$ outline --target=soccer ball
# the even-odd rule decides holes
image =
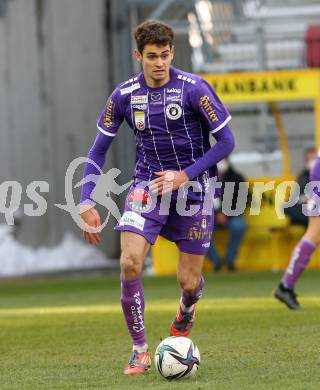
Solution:
[[[198,348],[189,338],[183,337],[177,337],[173,336],[165,339],[159,344],[155,352],[155,366],[158,372],[165,378],[169,380],[185,378],[193,376],[197,372],[200,362],[200,354]]]

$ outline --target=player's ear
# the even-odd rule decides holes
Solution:
[[[141,62],[142,58],[142,54],[136,49],[134,51],[135,57],[137,61]]]

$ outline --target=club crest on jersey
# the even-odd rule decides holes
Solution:
[[[152,199],[149,193],[145,190],[141,188],[138,188],[133,191],[129,194],[127,199],[127,203],[130,209],[137,212],[145,212],[149,210],[151,208],[152,204]]]
[[[174,120],[176,120],[180,118],[182,114],[182,110],[181,106],[175,103],[171,103],[173,104],[169,104],[166,108],[166,115],[169,119]]]
[[[138,130],[143,131],[145,128],[145,112],[141,111],[136,111],[135,113],[134,111],[135,126]]]

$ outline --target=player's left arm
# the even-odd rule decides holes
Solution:
[[[211,167],[215,165],[230,154],[234,148],[235,144],[232,132],[229,126],[226,125],[213,135],[217,142],[199,159],[194,163],[182,171],[164,171],[154,173],[159,177],[151,182],[149,187],[151,191],[155,191],[160,195],[167,192],[176,190],[182,185],[198,176]]]
[[[234,137],[230,128],[229,125],[225,125],[223,128],[213,134],[216,142],[203,156],[194,163],[188,167],[184,170],[189,180],[193,179],[201,174],[209,168],[215,165],[229,155],[233,151],[235,144]]]
[[[200,117],[201,122],[206,129],[212,134],[216,141],[216,144],[209,149],[203,156],[190,166],[185,169],[185,172],[190,180],[195,178],[211,167],[215,165],[230,154],[234,148],[235,144],[233,135],[231,129],[228,124],[231,119],[231,115],[230,114],[213,89],[205,80],[201,79],[197,84],[193,95],[190,101],[196,114]]]
[[[235,143],[233,135],[228,123],[232,117],[209,84],[202,79],[195,90],[190,95],[190,103],[193,110],[207,130],[212,134],[217,143],[209,149],[203,156],[183,171],[171,171],[155,172],[158,178],[152,181],[150,187],[151,191],[155,191],[160,195],[166,192],[177,189],[186,182],[195,178],[230,154],[234,148]]]

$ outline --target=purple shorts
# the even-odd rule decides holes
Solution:
[[[205,255],[208,251],[210,244],[213,228],[213,214],[208,215],[204,215],[203,210],[203,202],[199,200],[182,199],[178,201],[176,195],[172,194],[171,201],[166,198],[151,196],[148,191],[137,187],[134,183],[130,188],[126,199],[124,212],[114,230],[129,231],[142,235],[150,244],[154,244],[159,234],[170,241],[175,242],[180,251],[193,254]]]

